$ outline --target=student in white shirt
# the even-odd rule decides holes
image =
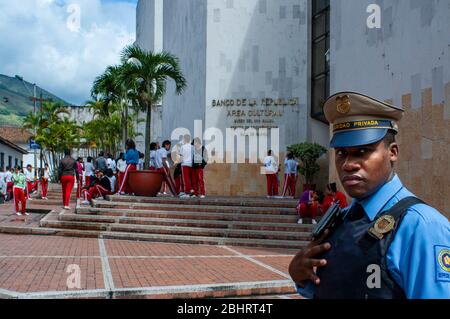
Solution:
[[[50,174],[49,165],[47,164],[46,163],[43,170],[42,168],[41,185],[41,195],[42,199],[47,200],[48,200],[47,196],[48,190],[48,185],[50,178]]]
[[[196,197],[193,193],[192,182],[192,177],[193,155],[194,148],[191,143],[191,139],[190,135],[184,135],[184,143],[180,149],[180,154],[182,170],[182,177],[184,188],[184,192],[180,193],[180,198],[187,198],[192,197]]]
[[[32,200],[31,198],[31,194],[37,193],[38,183],[39,182],[35,181],[34,173],[32,165],[27,165],[24,174],[26,178],[27,190],[27,198],[28,200]]]
[[[117,161],[118,179],[118,185],[121,185],[124,177],[127,166],[127,164],[125,160],[125,155],[122,151],[122,154],[121,152],[119,158]]]
[[[155,169],[156,171],[156,161],[157,143],[151,143],[150,146],[150,170],[154,171]]]
[[[5,178],[7,193],[7,199],[8,201],[12,199],[13,197],[13,188],[14,184],[13,179],[13,173],[14,169],[7,166],[5,174]]]
[[[294,157],[292,153],[288,153],[285,162],[285,170],[284,168],[285,173],[284,177],[283,194],[283,198],[289,190],[289,196],[294,196],[295,198],[296,189],[296,185],[298,174],[298,162],[294,160]]]
[[[94,174],[95,168],[92,162],[93,161],[92,157],[88,157],[87,160],[87,162],[85,164],[85,185],[89,188],[93,179],[94,179]]]
[[[107,168],[112,170],[113,174],[117,174],[117,168],[115,160],[113,159],[111,154],[108,154],[107,157]]]
[[[163,142],[163,147],[157,150],[155,156],[155,166],[156,170],[162,173],[164,178],[164,180],[167,184],[172,194],[175,196],[177,195],[176,192],[175,184],[171,176],[170,171],[170,165],[167,159],[171,146],[171,142],[167,140]]]
[[[268,156],[265,157],[264,162],[264,167],[267,183],[267,196],[269,197],[278,196],[278,181],[277,177],[278,169],[278,165],[275,159],[272,155],[272,150],[268,150]]]

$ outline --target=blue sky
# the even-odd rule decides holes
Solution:
[[[118,63],[120,53],[123,47],[135,41],[135,11],[137,0],[22,0],[18,1],[0,0],[0,74],[5,74],[11,76],[18,74],[28,81],[36,84],[48,90],[73,104],[82,104],[90,98],[89,93],[93,80],[109,65]]]

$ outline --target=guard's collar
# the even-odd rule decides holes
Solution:
[[[403,184],[397,175],[395,174],[391,181],[386,183],[373,194],[365,199],[361,200],[354,199],[354,202],[357,202],[361,204],[370,220],[373,221],[377,215],[396,194],[403,188]]]

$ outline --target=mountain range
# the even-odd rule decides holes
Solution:
[[[25,116],[34,110],[33,101],[29,98],[33,96],[33,84],[21,79],[17,77],[11,77],[0,74],[0,125],[22,125],[22,121]],[[42,98],[55,102],[59,102],[69,106],[70,104],[53,94],[37,86],[36,89],[36,95],[39,100],[42,93]],[[39,108],[40,103],[38,100],[37,104],[37,108]]]

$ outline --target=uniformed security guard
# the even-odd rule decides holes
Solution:
[[[324,111],[327,119],[333,126],[333,137],[331,143],[336,155],[335,163],[342,185],[353,200],[352,204],[344,210],[342,220],[334,230],[328,231],[320,238],[312,242],[293,259],[289,267],[290,274],[297,286],[299,293],[307,298],[328,299],[386,299],[401,298],[416,299],[423,298],[450,299],[450,223],[443,215],[420,200],[404,187],[394,170],[394,165],[397,161],[399,149],[394,139],[398,131],[398,123],[403,115],[403,110],[361,94],[349,92],[343,92],[330,97],[325,104]]]

